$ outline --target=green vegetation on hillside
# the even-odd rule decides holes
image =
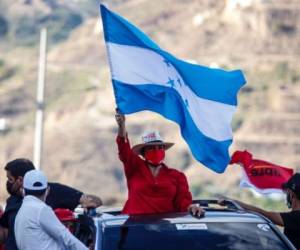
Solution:
[[[13,76],[16,72],[16,70],[12,67],[8,67],[3,59],[0,59],[0,82],[3,81],[4,81]],[[1,84],[0,86],[1,88]]]
[[[59,9],[59,10],[48,15],[44,15],[38,16],[34,18],[26,16],[21,16],[14,24],[14,40],[17,45],[26,46],[31,46],[37,44],[40,30],[42,27],[46,27],[48,30],[48,38],[51,45],[55,44],[64,40],[69,36],[70,32],[81,24],[83,20],[80,14],[74,13],[68,10],[64,9]]]
[[[264,91],[269,89],[269,87],[284,86],[288,87],[288,85],[292,85],[297,83],[300,79],[300,75],[299,70],[300,65],[286,62],[282,61],[283,62],[271,63],[270,62],[270,66],[266,69],[262,68],[262,69],[258,67],[254,69],[246,69],[246,73],[248,81],[248,89],[251,85],[251,88],[257,91]],[[242,93],[246,93],[243,90]]]
[[[12,3],[8,0],[6,0],[0,3],[0,37],[6,37],[12,46],[35,46],[39,41],[39,32],[41,28],[46,27],[48,30],[48,38],[52,46],[68,38],[70,33],[76,28],[83,23],[85,19],[98,14],[99,10],[94,6],[98,6],[98,0],[80,1],[73,1],[71,0],[65,3],[61,3],[56,0],[51,0],[41,1],[39,4],[32,1],[15,3]],[[25,11],[13,15],[9,14],[14,7],[21,8]],[[47,11],[49,7],[51,11]]]
[[[0,16],[0,38],[6,36],[6,35],[8,31],[8,23],[6,19],[2,16]]]
[[[88,73],[74,70],[73,72],[68,71],[64,71],[57,73],[49,75],[47,79],[47,84],[46,88],[47,98],[46,100],[47,104],[46,106],[48,111],[59,109],[66,109],[72,107],[80,106],[81,103],[85,95],[88,91],[92,91],[96,89],[96,86],[91,85],[90,81],[90,77]]]

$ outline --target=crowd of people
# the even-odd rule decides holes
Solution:
[[[66,222],[74,220],[72,211],[79,205],[85,208],[96,208],[102,205],[101,199],[94,195],[87,194],[68,186],[58,183],[48,182],[47,178],[44,173],[36,169],[30,160],[20,158],[8,162],[4,168],[7,175],[7,191],[10,195],[6,202],[5,210],[0,219],[0,241],[7,250],[70,249],[78,250],[89,249],[72,234],[72,228],[63,220],[67,218]],[[118,132],[116,140],[120,160],[123,164],[128,190],[128,198],[121,212],[129,215],[180,212],[188,212],[197,217],[202,217],[205,212],[203,208],[192,202],[192,197],[186,177],[183,173],[166,165],[164,161],[166,152],[175,144],[163,141],[158,131],[146,132],[142,137],[142,143],[131,147],[125,125],[125,116],[117,111],[115,116],[118,127]],[[284,227],[284,232],[297,249],[300,249],[300,174],[296,173],[288,182],[283,184],[283,188],[287,196],[287,203],[291,211],[282,213],[270,212],[248,204],[235,200],[244,209],[260,213],[276,224]],[[219,205],[225,204],[223,199],[219,199]]]
[[[41,184],[46,184],[36,180],[36,187],[27,188],[27,193],[26,190],[26,175],[34,171],[36,172],[34,165],[30,160],[21,158],[8,162],[5,167],[7,179],[6,187],[9,194],[4,212],[0,219],[0,242],[5,244],[5,249],[9,250],[20,249],[42,249],[31,246],[24,246],[22,242],[22,248],[16,243],[16,231],[21,233],[21,235],[25,232],[27,227],[31,228],[30,233],[35,234],[35,228],[29,227],[29,225],[23,224],[16,228],[15,223],[16,217],[24,201],[30,200],[31,197],[35,201],[38,199],[42,201],[52,209],[65,208],[73,211],[78,205],[82,205],[85,208],[95,208],[101,206],[102,202],[100,198],[94,195],[84,194],[83,192],[62,184],[49,182],[46,189],[42,186],[38,186]],[[40,223],[37,220],[36,225],[41,228]],[[51,246],[48,248],[43,249],[56,249]],[[18,238],[26,240],[25,237],[20,237]]]

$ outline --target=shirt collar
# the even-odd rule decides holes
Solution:
[[[36,202],[45,203],[43,201],[36,197],[32,195],[27,195],[24,197],[24,201],[32,201]]]

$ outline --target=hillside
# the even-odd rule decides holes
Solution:
[[[300,38],[299,25],[300,1],[268,1],[258,0],[248,1],[238,4],[239,1],[177,0],[162,0],[158,6],[155,1],[129,0],[125,1],[106,1],[105,4],[140,27],[155,40],[159,45],[180,58],[196,61],[204,65],[217,64],[225,68],[242,68],[245,72],[248,82],[239,95],[240,105],[233,124],[235,141],[230,150],[247,149],[257,157],[296,168],[300,166],[299,150],[300,134],[299,86],[300,81],[299,44]],[[81,22],[58,40],[53,38],[53,26],[49,36],[47,65],[46,108],[43,168],[52,180],[63,182],[89,192],[98,194],[105,199],[106,203],[120,202],[126,197],[126,188],[120,163],[117,157],[115,143],[114,101],[100,22],[94,11],[81,11],[74,1],[41,1],[35,0],[25,4],[20,2],[18,8],[21,17],[26,12],[23,8],[30,6],[31,10],[40,11],[45,16],[57,16],[57,5],[63,6],[67,13],[75,13],[81,17]],[[8,120],[10,129],[0,134],[0,161],[3,166],[6,161],[20,156],[32,158],[32,144],[33,140],[35,84],[37,75],[38,37],[36,32],[36,42],[31,41],[17,42],[10,40],[14,33],[9,33],[0,44],[1,57],[0,70],[0,118],[4,117]],[[194,161],[186,145],[180,137],[177,126],[152,113],[142,112],[127,117],[128,130],[133,143],[138,143],[140,134],[145,130],[152,128],[159,129],[166,139],[176,142],[175,148],[170,151],[167,161],[171,166],[184,169],[187,174],[195,196],[210,196],[218,193],[249,198],[250,193],[241,194],[237,187],[239,167],[230,165],[224,175],[215,174]],[[96,2],[81,1],[82,6],[89,10],[99,8]],[[16,20],[8,13],[0,13],[9,20]],[[4,184],[4,173],[0,172],[1,179]],[[216,183],[223,183],[222,188]],[[37,22],[38,28],[42,24]],[[56,26],[61,27],[59,21]],[[2,200],[5,194],[1,193]]]

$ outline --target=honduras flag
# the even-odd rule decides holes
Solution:
[[[177,58],[162,49],[141,31],[120,16],[112,12],[102,5],[100,7],[103,24],[104,35],[109,60],[116,103],[121,113],[128,114],[144,110],[149,110],[160,114],[166,118],[176,122],[180,127],[182,136],[189,146],[195,158],[204,165],[216,172],[220,173],[224,171],[230,160],[228,149],[232,141],[231,121],[237,105],[237,94],[241,86],[245,84],[245,79],[241,70],[229,71],[218,69],[213,69],[199,65],[188,63]]]

